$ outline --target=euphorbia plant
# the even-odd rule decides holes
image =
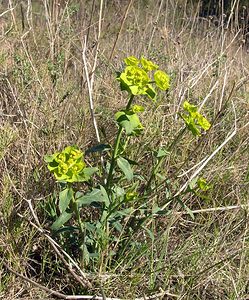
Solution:
[[[119,128],[112,156],[110,168],[107,180],[107,190],[109,191],[112,180],[114,165],[115,167],[115,161],[118,160],[118,150],[120,145],[120,141],[123,130],[125,130],[126,135],[136,135],[140,134],[143,128],[137,113],[144,111],[143,106],[133,105],[135,96],[142,95],[146,95],[155,102],[157,93],[153,86],[153,85],[162,90],[167,90],[170,86],[170,78],[166,73],[158,69],[157,65],[143,57],[140,60],[133,56],[130,56],[124,60],[126,65],[125,70],[118,75],[117,79],[120,83],[120,89],[128,92],[128,101],[125,109],[116,113],[116,121],[118,122]]]
[[[203,115],[198,112],[198,108],[194,105],[190,104],[187,100],[183,103],[183,107],[187,114],[184,114],[180,115],[185,122],[185,123],[187,127],[192,133],[195,136],[200,136],[201,134],[200,128],[201,130],[202,128],[205,132],[206,131],[210,128],[211,124],[209,122]]]
[[[77,146],[67,146],[63,151],[54,153],[53,155],[49,155],[45,156],[45,161],[47,162],[48,168],[55,177],[58,182],[63,184],[66,187],[59,193],[59,201],[58,206],[60,215],[51,226],[51,230],[57,230],[72,218],[73,214],[75,214],[78,223],[80,234],[80,247],[82,251],[83,257],[85,248],[85,232],[84,223],[81,218],[79,208],[80,210],[80,199],[75,192],[73,188],[73,183],[80,182],[85,182],[91,179],[91,176],[99,169],[95,168],[90,168],[86,167],[84,160],[84,156],[83,151],[79,150]]]
[[[139,59],[131,55],[125,59],[125,68],[117,77],[121,90],[128,93],[126,107],[115,114],[115,118],[118,128],[116,138],[113,147],[102,145],[86,150],[90,152],[107,150],[110,155],[110,160],[105,162],[107,172],[99,173],[95,180],[91,180],[98,169],[86,166],[83,152],[75,146],[69,146],[62,151],[46,157],[48,168],[54,175],[56,179],[63,187],[59,195],[58,210],[59,214],[51,227],[52,231],[62,233],[64,229],[79,233],[79,246],[82,251],[82,261],[86,264],[90,258],[98,260],[100,272],[107,265],[113,255],[118,256],[119,248],[125,249],[124,243],[128,243],[125,238],[120,237],[125,234],[127,227],[131,239],[132,234],[142,225],[144,220],[153,215],[153,208],[149,207],[152,213],[148,213],[147,201],[153,191],[150,187],[156,177],[161,178],[161,182],[169,183],[163,176],[159,177],[159,170],[164,160],[175,145],[181,135],[177,136],[175,140],[167,147],[158,149],[152,169],[151,174],[135,176],[133,172],[133,161],[126,157],[126,151],[130,138],[139,136],[143,131],[143,126],[138,115],[144,112],[145,108],[136,103],[137,97],[144,97],[155,103],[158,90],[165,91],[170,88],[170,78],[165,72],[161,71],[157,65],[143,57]],[[181,115],[187,127],[195,135],[200,135],[200,128],[207,130],[210,126],[209,122],[198,112],[197,108],[185,101],[184,110],[188,113]],[[95,212],[95,219],[83,216],[82,208],[91,206]],[[83,183],[80,190],[75,188],[75,183]],[[141,218],[136,219],[141,210]],[[157,206],[156,211],[161,210]],[[126,218],[131,219],[129,223]]]
[[[110,225],[118,231],[122,229],[121,219],[128,214],[133,213],[130,206],[124,203],[130,203],[136,199],[138,195],[134,186],[127,189],[118,184],[117,179],[113,180],[116,166],[122,172],[126,181],[131,182],[133,179],[133,170],[128,160],[121,155],[125,152],[124,142],[121,146],[121,139],[126,140],[130,137],[140,135],[143,130],[143,126],[138,115],[144,111],[144,107],[135,103],[135,97],[142,95],[147,97],[153,101],[156,101],[157,92],[156,89],[167,90],[170,85],[169,83],[170,79],[168,75],[159,69],[157,65],[143,57],[140,60],[133,56],[125,58],[126,67],[123,72],[118,74],[117,79],[120,83],[120,89],[128,92],[128,100],[125,108],[115,114],[115,118],[118,125],[118,130],[116,140],[111,153],[110,165],[107,169],[107,179],[99,182],[106,182],[103,186],[95,181],[90,191],[85,193],[75,190],[74,184],[88,182],[97,170],[97,168],[87,168],[84,159],[84,155],[82,151],[75,146],[70,146],[61,151],[45,157],[48,167],[62,187],[59,197],[58,208],[59,213],[51,228],[55,232],[63,232],[63,229],[79,230],[80,236],[79,241],[79,246],[82,251],[82,257],[86,263],[89,259],[89,255],[99,256],[100,252],[107,251],[110,237],[109,238]],[[84,218],[81,214],[81,209],[86,206],[93,205],[96,207],[96,202],[99,210],[99,218],[94,223]],[[71,223],[73,225],[78,222],[78,229],[74,226],[64,226]],[[89,189],[89,185],[84,187]]]

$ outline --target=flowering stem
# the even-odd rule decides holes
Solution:
[[[164,156],[159,158],[157,163],[153,168],[151,175],[148,181],[146,186],[145,191],[148,191],[150,188],[152,180],[154,179],[156,174],[161,166],[165,158]],[[182,128],[176,137],[172,142],[167,149],[167,151],[169,154],[170,157],[171,153],[171,152],[174,147],[175,147],[178,142],[182,137],[186,130],[186,127]],[[168,159],[168,156],[167,157]]]
[[[84,224],[81,219],[79,210],[78,205],[75,199],[74,194],[72,197],[72,207],[76,216],[77,221],[79,226],[80,236],[80,240],[79,238],[80,243],[80,247],[82,254],[81,261],[83,267],[84,264],[84,247],[83,247],[85,240],[85,229]]]
[[[109,194],[110,189],[110,185],[112,181],[114,168],[115,166],[116,161],[118,154],[119,147],[123,130],[123,128],[120,124],[119,127],[116,139],[114,146],[114,148],[111,160],[110,169],[109,169],[107,181],[106,186],[107,191]],[[130,109],[134,96],[135,95],[131,95],[125,109],[128,110]]]

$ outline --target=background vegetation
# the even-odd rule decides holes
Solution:
[[[152,1],[148,0],[118,1],[13,1],[0,1],[0,172],[0,299],[47,299],[52,293],[34,285],[29,279],[62,294],[95,295],[131,299],[159,294],[154,299],[249,299],[248,184],[249,138],[248,134],[249,98],[249,57],[245,30],[241,30],[238,20],[233,18],[242,8],[234,4],[231,16],[225,23],[222,17],[199,16],[201,2],[178,0]],[[171,87],[168,94],[160,93],[156,104],[151,102],[146,113],[141,115],[142,123],[146,124],[142,138],[134,139],[129,149],[131,157],[140,154],[139,168],[149,175],[154,152],[160,146],[169,145],[184,125],[178,114],[185,99],[201,107],[213,125],[208,134],[197,139],[186,133],[164,163],[161,175],[170,178],[176,173],[178,179],[171,183],[176,192],[194,173],[203,159],[216,153],[200,174],[211,187],[208,191],[188,194],[182,199],[195,215],[194,221],[178,203],[171,203],[169,214],[158,217],[147,223],[134,237],[134,246],[118,261],[103,271],[91,269],[83,270],[91,287],[80,285],[66,266],[67,259],[55,250],[50,242],[52,221],[48,213],[48,204],[54,201],[54,192],[58,188],[51,177],[44,162],[44,155],[58,151],[69,145],[76,144],[84,151],[98,143],[91,118],[85,66],[82,55],[84,49],[90,78],[94,73],[92,93],[101,142],[112,145],[117,128],[112,116],[125,104],[126,95],[120,92],[116,80],[116,71],[122,71],[124,58],[131,55],[144,56],[157,64],[171,76]],[[166,188],[149,201],[164,202],[167,192]],[[88,164],[95,164],[96,157],[88,156]],[[225,146],[215,152],[223,142]]]

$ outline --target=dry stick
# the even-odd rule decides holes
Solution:
[[[232,101],[234,113],[235,118],[234,121],[234,129],[233,131],[224,141],[210,156],[205,159],[201,165],[193,174],[185,183],[179,190],[179,191],[175,193],[171,199],[175,199],[178,195],[186,189],[188,185],[203,169],[214,156],[236,135],[237,131],[237,123],[235,107]],[[162,206],[161,210],[163,210],[168,206],[170,202],[167,202],[166,204]],[[229,95],[228,99],[230,99],[232,94],[234,90],[234,85]],[[217,114],[216,119],[218,116]],[[227,99],[226,103],[228,101]]]
[[[37,50],[38,50],[38,46],[37,41],[33,27],[33,22],[32,9],[32,5],[31,1],[33,0],[27,0],[27,5],[26,18],[28,25],[28,26],[32,33],[33,39],[35,45]]]
[[[84,65],[84,69],[86,77],[88,89],[89,98],[89,102],[90,112],[96,135],[98,142],[100,142],[100,138],[98,128],[96,119],[94,113],[94,107],[92,93],[91,84],[89,76],[89,72],[87,67],[86,52],[86,36],[84,36],[84,42],[83,46],[82,57]]]
[[[46,91],[44,87],[44,85],[41,81],[39,77],[37,69],[35,67],[31,57],[29,53],[26,45],[24,40],[25,40],[26,37],[32,29],[32,27],[29,27],[27,31],[21,36],[21,42],[26,56],[34,73],[36,78],[35,79],[39,84],[47,99],[49,99],[49,98]]]
[[[249,206],[249,205],[232,205],[234,206],[217,207],[209,208],[205,209],[193,210],[192,213],[195,214],[202,213],[206,213],[220,211],[225,211],[237,209],[247,209]],[[189,214],[188,212],[184,211],[181,212],[179,211],[174,214],[179,215],[184,215]]]
[[[14,274],[19,277],[35,286],[36,286],[52,295],[56,296],[63,299],[69,299],[71,298],[66,298],[66,296],[60,293],[50,289],[46,287],[41,285],[29,278],[15,271],[11,268],[4,262],[2,262],[5,268],[10,272]]]
[[[228,29],[230,25],[231,19],[234,14],[234,11],[237,0],[235,0],[233,3],[229,16],[228,20],[226,24],[226,27],[224,27],[224,19],[223,21],[224,16],[224,12],[223,10],[222,13],[222,37],[223,37],[222,41],[222,45],[221,50],[223,51],[224,46],[226,39],[228,31],[229,33]],[[224,4],[224,2],[221,3],[223,4],[221,5],[225,5]],[[224,10],[223,6],[222,6],[222,11],[223,9]]]
[[[94,78],[94,72],[96,67],[97,61],[98,50],[100,34],[101,30],[101,24],[103,1],[101,1],[100,15],[99,18],[99,30],[97,46],[94,63],[90,77],[89,72],[87,66],[86,52],[87,44],[87,36],[84,36],[84,41],[82,53],[82,57],[83,61],[87,84],[89,97],[89,104],[90,112],[98,143],[100,143],[100,137],[96,117],[95,119],[94,109],[94,105],[93,100],[92,93]],[[105,169],[103,156],[101,154],[101,163],[103,171]]]
[[[92,3],[91,13],[88,27],[86,37],[86,43],[88,43],[89,35],[90,35],[90,31],[92,24],[92,20],[94,12],[95,2],[95,0],[93,0]]]
[[[128,4],[125,12],[122,19],[120,29],[116,37],[111,53],[109,59],[110,62],[112,58],[115,50],[116,46],[117,43],[122,30],[124,25],[124,23],[126,19],[131,5],[133,1],[134,0],[130,0]]]
[[[199,81],[202,77],[208,70],[209,68],[213,66],[213,64],[221,58],[226,52],[236,39],[238,34],[239,34],[239,30],[235,35],[232,40],[229,44],[220,54],[220,55],[218,59],[215,59],[204,68],[201,73],[196,75],[194,78],[190,79],[188,86],[189,85],[191,84],[190,88],[192,89]]]
[[[135,300],[151,300],[155,299],[157,300],[162,297],[167,296],[174,298],[178,298],[179,296],[175,294],[169,293],[171,292],[163,291],[162,289],[162,292],[149,296],[139,297],[141,298],[135,298]]]
[[[100,5],[99,17],[98,26],[98,34],[96,48],[95,52],[94,63],[91,72],[91,77],[90,81],[91,93],[93,89],[94,77],[94,73],[96,68],[98,55],[99,49],[100,40],[102,25],[101,21],[102,23],[103,6],[103,0],[101,0]],[[87,43],[87,38],[86,40],[86,45]],[[97,141],[100,142],[100,141],[101,140]]]
[[[53,290],[44,286],[25,276],[19,273],[12,269],[9,265],[4,262],[3,263],[4,267],[10,272],[28,282],[52,295],[62,299],[71,300],[85,300],[83,299],[90,300],[123,300],[120,298],[112,298],[100,296],[90,295],[65,295],[59,292]],[[142,297],[140,298],[136,298],[133,300],[149,300],[158,299],[166,295],[171,297],[175,297],[177,298],[180,296],[167,292],[168,291],[163,291],[159,293],[154,295]]]
[[[89,104],[90,112],[95,131],[98,143],[100,143],[100,137],[96,118],[95,117],[94,109],[94,105],[92,93],[93,87],[94,77],[94,73],[96,66],[97,62],[98,50],[99,41],[101,29],[101,25],[102,11],[103,1],[101,1],[100,15],[99,22],[99,34],[98,39],[96,52],[95,56],[94,65],[90,75],[87,66],[86,52],[87,44],[87,36],[84,36],[84,43],[82,52],[82,56],[86,78],[88,90],[89,100]],[[100,158],[103,171],[105,169],[104,160],[102,155],[102,153]],[[90,78],[91,75],[91,80]]]
[[[198,112],[200,112],[200,111],[205,104],[209,97],[210,97],[217,86],[219,82],[219,80],[217,80],[210,90],[208,94],[206,96],[202,102],[199,107]]]
[[[101,0],[100,5],[99,17],[98,26],[98,34],[96,48],[95,53],[94,62],[90,75],[86,73],[86,77],[90,77],[90,87],[88,84],[89,98],[90,99],[90,93],[92,96],[93,91],[93,87],[95,70],[96,69],[98,56],[100,40],[102,25],[103,4],[103,0]],[[100,143],[100,137],[97,125],[97,122],[95,118],[93,118],[94,114],[94,110],[92,113],[93,122],[95,127],[96,135],[98,143]],[[101,154],[100,158],[101,162],[102,168],[104,170],[105,165],[102,153]],[[87,42],[88,36],[87,34],[85,41],[85,45],[87,45]],[[93,100],[92,102],[92,110],[93,108]],[[90,111],[91,109],[91,103],[90,105]],[[84,64],[86,67],[85,61]],[[89,101],[90,104],[90,100]]]
[[[14,13],[13,11],[16,6],[14,8],[13,5],[12,0],[7,1],[9,2],[9,6],[8,4],[10,10],[13,22],[15,29],[16,31],[17,29],[17,25]]]
[[[155,21],[154,24],[157,24],[158,21],[160,16],[161,16],[161,11],[164,1],[162,1],[164,0],[160,1],[160,5],[159,7],[157,16]],[[149,52],[152,42],[155,32],[156,28],[156,25],[154,25],[151,35],[147,50]]]
[[[14,7],[8,9],[7,10],[0,14],[0,17],[4,16],[6,13],[10,12],[16,8]]]
[[[237,128],[234,129],[234,130],[216,150],[206,159],[203,163],[193,174],[185,183],[174,196],[175,197],[177,197],[181,192],[185,190],[185,189],[188,185],[203,169],[208,163],[223,147],[234,137],[237,132]]]
[[[192,167],[188,169],[189,170],[183,172],[182,174],[176,176],[179,178],[180,178],[187,175],[187,174],[195,169],[204,162],[207,158],[207,156],[205,157],[199,162]]]
[[[230,140],[231,139],[236,135],[237,131],[237,125],[236,114],[234,104],[233,106],[235,119],[234,120],[234,130],[225,140],[210,156],[206,159],[203,163],[192,175],[179,190],[174,196],[174,197],[178,196],[181,192],[185,190],[185,189],[188,185],[203,169],[208,163]]]
[[[66,266],[72,275],[83,287],[87,287],[92,288],[92,284],[90,282],[87,278],[86,274],[82,271],[78,265],[61,247],[48,235],[47,235],[43,229],[35,224],[31,221],[27,219],[22,215],[19,212],[18,215],[22,218],[27,220],[31,226],[32,226],[45,236],[50,244]],[[66,256],[72,264],[73,265],[74,265],[81,275],[81,277],[76,274],[73,270],[69,263],[68,263],[64,257],[65,256]],[[37,219],[37,216],[36,216],[32,207],[31,200],[26,200],[29,204],[31,211],[32,214],[35,219]]]

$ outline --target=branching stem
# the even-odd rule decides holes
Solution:
[[[123,130],[123,127],[119,125],[119,127],[116,139],[114,146],[114,148],[111,160],[110,168],[108,174],[107,182],[106,185],[106,189],[108,193],[109,194],[111,182],[112,182],[114,168],[115,166],[119,148],[122,134]],[[126,106],[126,110],[129,110],[131,106],[132,102],[134,98],[134,95],[131,95],[128,102]]]
[[[79,208],[75,198],[73,194],[72,201],[72,207],[74,212],[76,216],[77,221],[79,226],[80,236],[80,247],[82,254],[81,261],[83,267],[84,264],[84,247],[83,247],[85,240],[85,228],[84,224],[81,219]]]

